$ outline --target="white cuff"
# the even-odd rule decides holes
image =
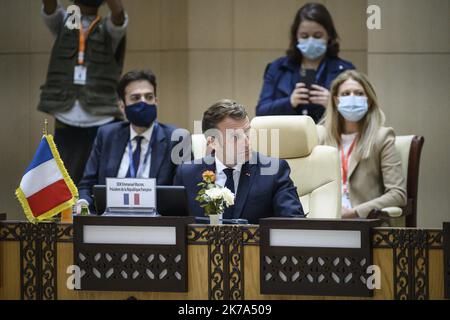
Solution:
[[[77,201],[76,205],[80,205],[84,204],[89,205],[88,201],[84,199],[81,199],[77,200]]]

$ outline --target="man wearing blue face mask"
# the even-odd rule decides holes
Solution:
[[[157,185],[172,185],[177,165],[184,161],[191,159],[190,145],[190,133],[186,130],[157,122],[158,100],[156,94],[156,79],[152,71],[130,71],[123,76],[119,83],[117,92],[120,99],[119,108],[128,121],[118,122],[106,125],[99,129],[82,179],[79,185],[80,203],[85,202],[93,209],[91,195],[92,187],[96,184],[105,184],[106,177],[131,178],[156,178]]]
[[[330,96],[329,90],[331,82],[341,73],[355,67],[349,62],[338,58],[339,48],[338,36],[330,14],[324,5],[316,3],[310,3],[303,6],[297,13],[291,28],[290,36],[291,42],[286,57],[279,58],[267,66],[264,76],[264,81],[256,111],[256,116],[273,115],[310,115],[317,124],[323,115]]]

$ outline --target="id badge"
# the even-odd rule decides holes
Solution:
[[[86,84],[87,68],[83,65],[76,65],[74,71],[74,84],[80,85],[84,85]]]
[[[344,194],[344,195],[346,198],[346,199],[350,200],[350,197],[348,192],[346,191]]]

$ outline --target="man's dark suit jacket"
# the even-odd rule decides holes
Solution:
[[[100,127],[98,131],[90,156],[86,165],[83,177],[78,186],[79,194],[80,199],[84,199],[88,201],[90,205],[90,209],[93,210],[92,187],[97,184],[105,184],[106,177],[117,177],[123,155],[130,137],[130,124],[127,122],[117,122]],[[187,161],[191,159],[190,143],[191,143],[189,132],[183,129],[179,129],[181,134],[176,137],[177,141],[171,141],[172,134],[176,128],[172,126],[159,123],[154,128],[152,135],[156,135],[156,140],[151,152],[150,178],[156,178],[157,185],[172,185],[177,165],[171,161],[171,155],[173,147],[180,143],[187,147],[184,154],[180,152],[183,161]]]
[[[287,162],[283,160],[267,157],[258,153],[253,153],[253,159],[257,159],[256,163],[252,164],[248,162],[243,165],[242,168],[238,186],[237,194],[235,198],[234,218],[247,219],[251,224],[259,224],[259,219],[269,217],[304,217],[303,209],[298,196],[296,189],[290,177],[290,168]],[[186,187],[190,214],[194,216],[204,216],[204,212],[199,203],[195,199],[200,188],[197,184],[202,181],[202,175],[204,171],[209,170],[216,172],[215,164],[207,164],[214,161],[214,158],[203,158],[201,164],[196,164],[192,162],[183,164],[178,167],[174,182],[174,185],[181,185]],[[274,175],[262,175],[260,169],[270,167],[270,161],[278,162],[279,169]]]

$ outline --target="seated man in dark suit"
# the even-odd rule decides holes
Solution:
[[[175,185],[182,185],[186,187],[191,215],[204,216],[204,212],[199,203],[195,199],[200,188],[197,184],[202,181],[202,174],[208,170],[215,172],[216,178],[215,184],[227,187],[235,194],[235,204],[225,209],[223,219],[246,219],[253,224],[258,224],[260,218],[273,217],[303,217],[304,213],[295,187],[290,177],[290,168],[286,161],[265,156],[256,152],[252,152],[249,138],[250,122],[244,107],[230,100],[221,100],[214,104],[204,113],[202,121],[202,130],[213,153],[201,160],[183,164],[178,167],[174,182]]]
[[[106,177],[131,178],[156,178],[157,185],[172,185],[177,165],[191,158],[190,147],[190,133],[186,130],[177,128],[157,122],[157,116],[158,100],[156,94],[156,77],[151,71],[130,71],[122,77],[118,85],[119,107],[128,121],[117,122],[103,126],[98,131],[90,156],[86,165],[83,177],[78,186],[80,199],[79,204],[87,202],[92,210],[92,187],[96,184],[105,184]],[[178,154],[179,147],[175,148],[180,143],[184,148]]]

